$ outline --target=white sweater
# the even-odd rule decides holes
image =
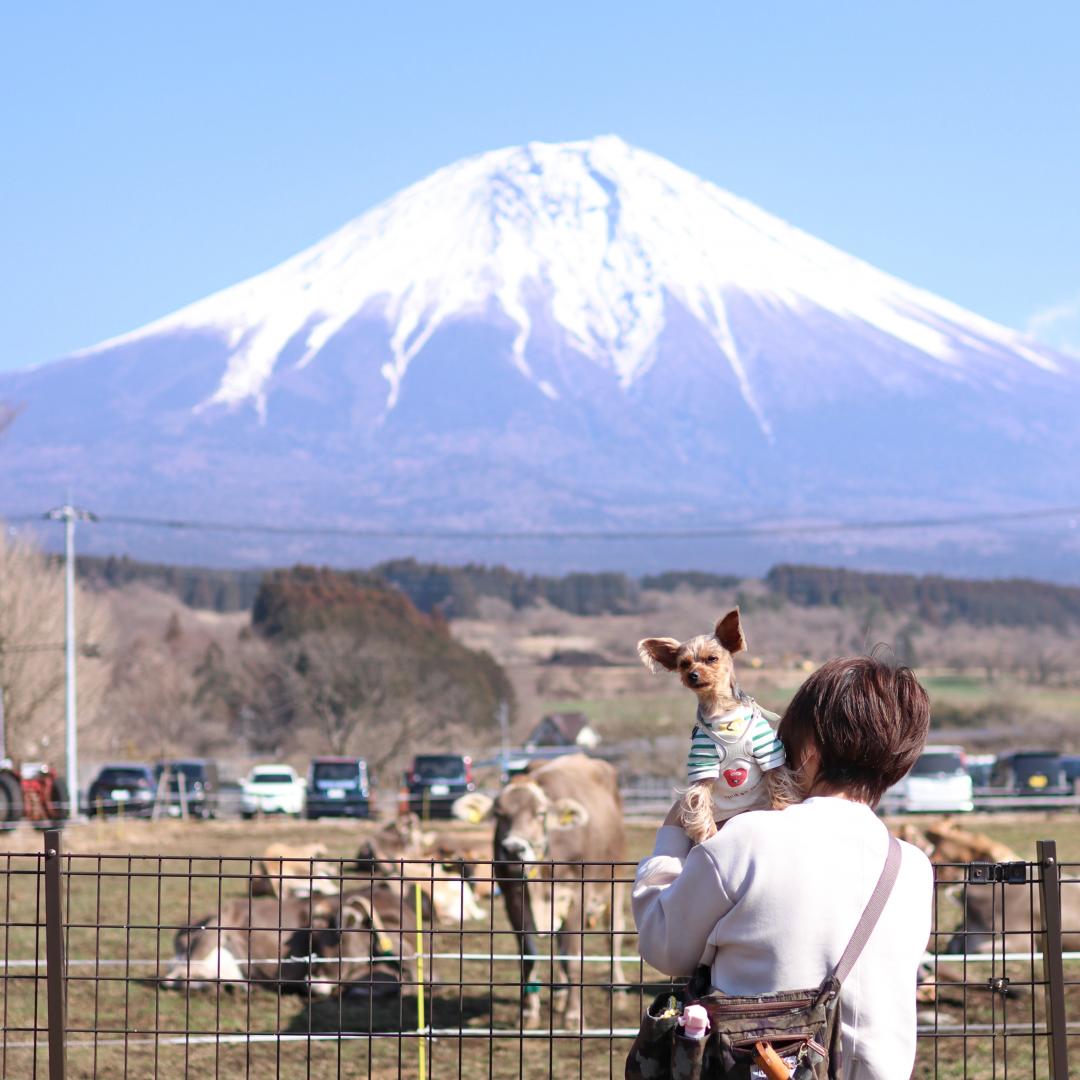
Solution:
[[[695,849],[679,827],[660,827],[653,854],[639,863],[632,898],[641,956],[664,974],[690,975],[710,945],[717,949],[711,966],[713,987],[730,994],[754,994],[814,987],[837,965],[885,864],[888,831],[868,805],[831,797],[815,797],[781,811],[750,811],[731,818],[715,836]],[[923,852],[902,842],[902,863],[893,891],[874,931],[840,993],[844,1080],[908,1080],[915,1056],[917,970],[929,939],[933,890],[932,867]]]

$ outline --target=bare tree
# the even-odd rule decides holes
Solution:
[[[253,752],[262,755],[281,755],[287,747],[299,715],[297,703],[300,689],[299,678],[285,656],[265,642],[248,634],[240,637],[228,651],[216,642],[209,645],[194,674],[198,684],[194,702],[208,720],[219,719],[219,725],[235,736],[239,735]]]
[[[128,646],[115,664],[107,705],[108,725],[99,732],[98,750],[125,756],[166,758],[179,754],[192,752],[198,744],[201,730],[200,713],[195,701],[197,684],[190,670],[167,648],[156,642],[139,639]]]
[[[414,702],[414,685],[422,681],[423,670],[407,675],[403,659],[390,643],[361,643],[344,628],[308,632],[286,647],[286,655],[300,679],[300,706],[318,732],[327,751],[344,755],[362,731],[365,736],[364,747],[375,770],[396,755],[411,736],[418,712]]]
[[[56,765],[63,748],[65,677],[64,651],[65,615],[63,569],[50,563],[32,544],[8,537],[0,526],[0,691],[4,695],[7,753],[14,758],[51,757]],[[109,646],[110,630],[107,608],[98,596],[78,587],[76,593],[76,636],[78,648],[78,709],[81,729],[91,729],[108,681],[108,666],[90,646]]]

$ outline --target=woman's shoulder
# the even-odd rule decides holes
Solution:
[[[787,845],[800,837],[812,835],[818,826],[818,814],[801,812],[807,804],[803,803],[780,810],[765,809],[745,811],[728,819],[714,836],[704,844],[718,857],[724,852],[739,851],[749,852],[777,845]]]
[[[916,846],[904,840],[898,839],[902,854],[901,873],[913,879],[917,879],[928,888],[933,889],[934,870],[933,865],[927,855]]]

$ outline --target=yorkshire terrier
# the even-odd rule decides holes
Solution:
[[[697,719],[692,733],[687,766],[688,788],[681,793],[681,824],[694,844],[710,838],[727,819],[747,809],[781,809],[803,798],[793,772],[787,766],[784,748],[761,708],[737,686],[732,655],[747,648],[738,607],[718,620],[712,634],[699,635],[682,643],[672,638],[646,638],[636,646],[642,662],[654,673],[662,669],[679,673],[682,683],[698,696]]]

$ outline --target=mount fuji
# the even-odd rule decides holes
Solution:
[[[877,270],[661,158],[609,136],[581,142],[529,145],[481,154],[438,170],[284,263],[139,329],[38,368],[0,376],[0,400],[24,406],[0,450],[6,509],[26,510],[70,488],[82,504],[116,514],[383,529],[466,530],[697,529],[755,521],[953,514],[1079,503],[1080,362]],[[224,560],[297,557],[318,549],[301,541],[245,540],[141,534],[124,542],[137,554]],[[1002,550],[1000,540],[972,530],[951,537],[955,551]]]

